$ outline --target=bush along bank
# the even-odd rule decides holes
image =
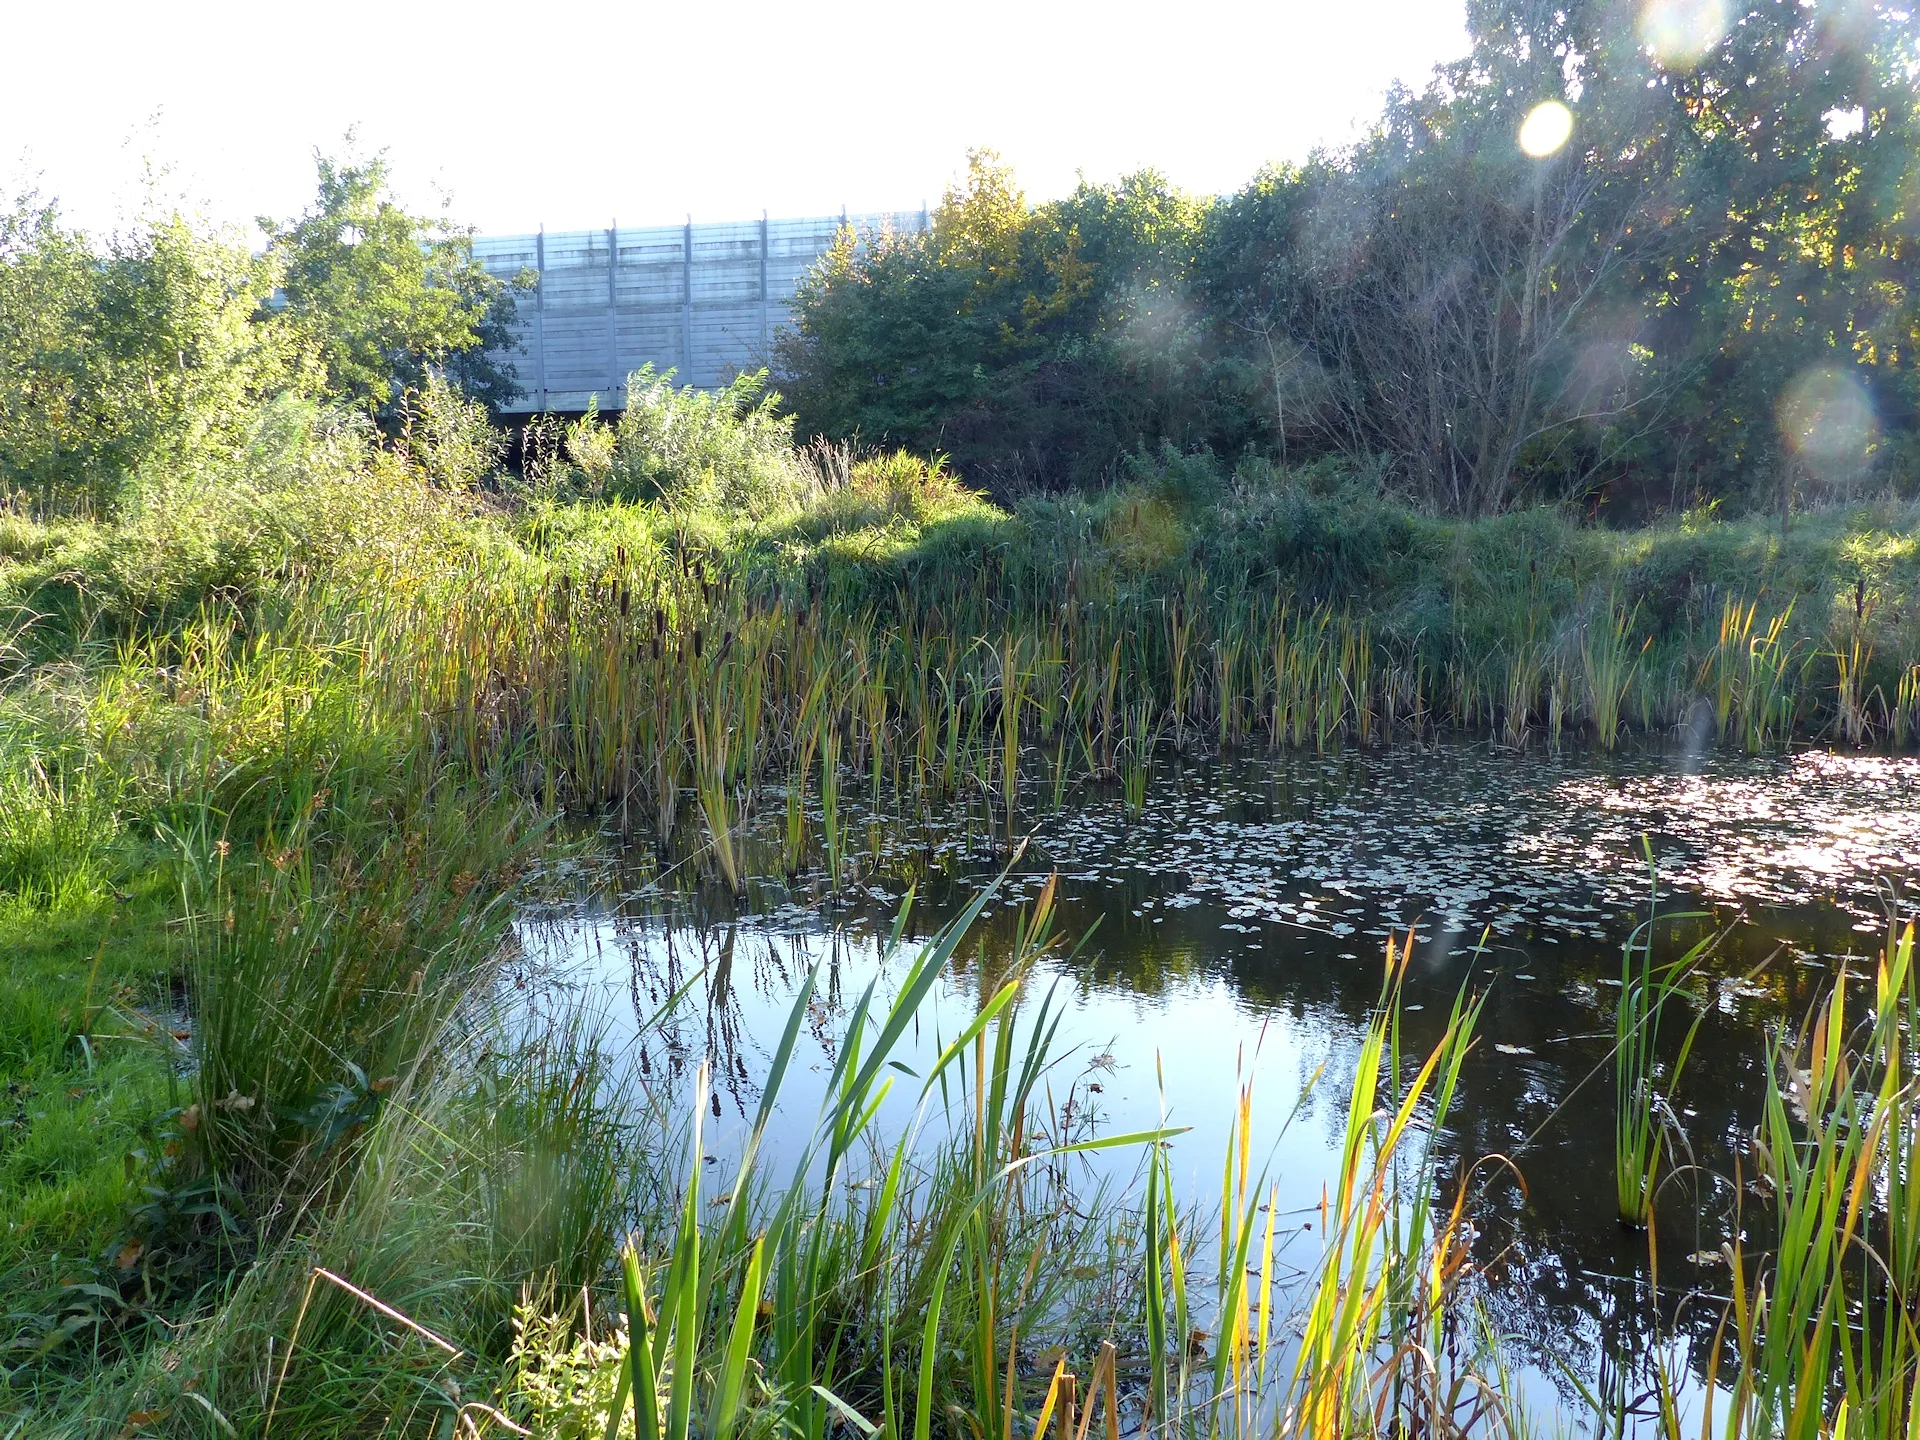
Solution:
[[[1759,750],[1805,738],[1911,744],[1915,517],[1898,504],[1811,513],[1789,530],[1705,515],[1649,531],[1602,531],[1553,511],[1439,521],[1338,476],[1148,456],[1112,491],[991,506],[935,462],[793,444],[779,424],[737,424],[746,391],[721,404],[661,388],[652,417],[565,435],[518,489],[435,452],[317,423],[275,472],[186,476],[100,520],[10,518],[0,533],[8,676],[0,711],[0,922],[12,945],[5,1040],[19,1117],[6,1136],[7,1403],[35,1433],[369,1434],[482,1423],[486,1406],[563,1435],[632,1411],[634,1361],[608,1316],[647,1311],[662,1427],[850,1424],[837,1404],[898,1434],[992,1411],[1009,1434],[1067,1392],[1011,1373],[1008,1327],[1064,1315],[1089,1392],[1163,1376],[1153,1415],[1211,1424],[1192,1394],[1290,1394],[1316,1434],[1362,1401],[1357,1355],[1402,1326],[1454,1324],[1416,1279],[1458,1262],[1458,1235],[1439,1223],[1408,1241],[1388,1308],[1320,1311],[1302,1391],[1260,1337],[1273,1322],[1225,1259],[1208,1312],[1244,1318],[1230,1345],[1188,1355],[1198,1240],[1162,1178],[1124,1204],[1018,1189],[1055,1183],[1037,1154],[1094,1139],[1058,1121],[1043,1146],[1012,1121],[1044,1066],[1040,1000],[987,987],[976,1033],[946,1063],[975,1086],[945,1161],[883,1157],[852,1205],[796,1182],[689,1224],[690,1137],[622,1082],[589,1013],[527,1035],[491,1007],[514,904],[570,809],[673,846],[730,889],[770,864],[846,873],[852,848],[832,820],[844,787],[920,804],[966,792],[1014,814],[1034,776],[1143,795],[1145,766],[1166,749],[1380,744],[1458,730],[1520,746],[1698,733]],[[1349,1236],[1323,1272],[1333,1298],[1383,1255],[1367,1157],[1398,1146],[1357,1097]],[[912,1020],[876,1011],[819,1141],[853,1168],[886,1036]],[[1258,1177],[1230,1171],[1231,1251],[1262,1247]],[[743,825],[765,803],[789,805],[780,858],[746,849]],[[1069,1294],[1023,1278],[1038,1254],[1079,1253]],[[637,1299],[624,1302],[616,1254],[638,1217]],[[1164,1137],[1132,1137],[1150,1174]]]

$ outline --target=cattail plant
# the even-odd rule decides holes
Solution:
[[[1851,607],[1845,609],[1830,628],[1829,636],[1836,673],[1835,711],[1834,724],[1841,737],[1847,744],[1857,747],[1867,742],[1871,729],[1865,685],[1874,650],[1870,626],[1873,605],[1862,580],[1857,582]]]

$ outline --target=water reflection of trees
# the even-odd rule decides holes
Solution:
[[[1446,1173],[1483,1176],[1474,1200],[1482,1301],[1495,1326],[1551,1377],[1566,1363],[1583,1376],[1616,1376],[1629,1397],[1655,1334],[1667,1336],[1700,1374],[1718,1325],[1725,1270],[1687,1258],[1717,1249],[1733,1221],[1723,1183],[1757,1120],[1768,1055],[1763,1026],[1804,1015],[1833,980],[1831,970],[1772,953],[1786,936],[1805,954],[1858,949],[1847,915],[1809,906],[1737,924],[1707,980],[1708,1005],[1682,1094],[1693,1168],[1667,1182],[1656,1210],[1665,1285],[1656,1297],[1647,1284],[1647,1238],[1622,1231],[1614,1215],[1610,1049],[1618,943],[1536,930],[1501,938],[1492,952],[1464,957],[1424,943],[1408,984],[1402,1046],[1414,1058],[1438,1043],[1453,998],[1464,984],[1487,991],[1479,1045],[1442,1141]],[[819,958],[823,983],[808,1027],[830,1053],[853,985],[865,985],[875,948],[894,920],[892,903],[859,890],[833,901],[830,925],[770,928],[765,913],[782,899],[773,891],[745,906],[692,884],[680,888],[611,887],[611,930],[626,948],[635,1017],[656,1015],[670,996],[696,976],[699,1002],[666,1014],[640,1043],[642,1071],[665,1077],[706,1059],[729,1102],[746,1112],[772,1037],[753,1034],[740,1001],[743,991],[778,1000],[794,993],[802,970]],[[1262,924],[1258,948],[1223,938],[1224,906],[1159,907],[1178,880],[1113,870],[1096,882],[1062,887],[1058,929],[1095,938],[1062,966],[1084,991],[1126,993],[1177,1008],[1180,992],[1221,985],[1249,1012],[1286,1014],[1326,1068],[1328,1100],[1343,1094],[1358,1036],[1380,993],[1379,941]],[[920,892],[906,936],[920,939],[968,898],[994,864],[990,846],[969,863],[964,845],[939,852],[929,841],[908,869]],[[1007,905],[980,921],[956,965],[961,975],[992,969],[1014,946],[1016,908]],[[1674,928],[1668,939],[1676,955],[1705,927],[1734,924],[1726,912]],[[1273,794],[1274,806],[1313,804],[1310,784]],[[1509,1156],[1523,1178],[1472,1163],[1487,1155]],[[1316,1119],[1330,1130],[1345,1120],[1338,1103],[1324,1104]],[[947,824],[949,836],[976,822],[963,816]]]
[[[1613,1207],[1612,988],[1620,970],[1618,949],[1597,943],[1510,946],[1502,954],[1457,958],[1418,969],[1409,977],[1408,1002],[1425,1006],[1403,1017],[1403,1042],[1412,1063],[1438,1043],[1453,996],[1464,986],[1486,991],[1479,1048],[1462,1077],[1462,1091],[1442,1140],[1443,1171],[1458,1175],[1483,1156],[1507,1155],[1523,1176],[1492,1168],[1474,1202],[1486,1306],[1500,1329],[1551,1376],[1578,1351],[1578,1374],[1645,1367],[1654,1335],[1667,1336],[1700,1379],[1720,1322],[1725,1269],[1690,1257],[1717,1252],[1736,1224],[1729,1177],[1738,1173],[1740,1148],[1760,1118],[1770,1025],[1803,1017],[1832,984],[1832,971],[1798,962],[1777,947],[1783,933],[1836,946],[1832,912],[1771,914],[1733,927],[1703,988],[1708,1004],[1680,1094],[1692,1156],[1662,1186],[1656,1218],[1665,1281],[1657,1298],[1647,1282],[1647,1237],[1621,1229]],[[1379,963],[1334,959],[1334,944],[1310,939],[1276,949],[1271,929],[1261,952],[1237,952],[1203,971],[1223,979],[1254,1008],[1283,1011],[1310,1027],[1357,1035],[1379,995]],[[1164,919],[1141,946],[1151,976],[1164,974],[1164,957],[1202,954],[1220,912],[1198,907]],[[1098,984],[1127,973],[1124,927],[1109,936],[1104,968],[1088,967],[1083,981]],[[1668,940],[1677,955],[1702,928],[1733,917],[1710,917],[1675,927]],[[1752,1253],[1766,1220],[1748,1195],[1745,1218]]]

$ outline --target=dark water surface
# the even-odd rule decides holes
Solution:
[[[1059,812],[1039,787],[1016,826],[1033,837],[903,1059],[915,1068],[970,1018],[985,969],[1011,944],[1017,910],[1058,869],[1058,933],[1087,943],[1044,963],[1029,997],[1052,986],[1065,1009],[1051,1099],[1117,1133],[1168,1122],[1194,1127],[1174,1144],[1177,1171],[1201,1203],[1215,1197],[1239,1082],[1251,1077],[1286,1227],[1305,1225],[1334,1173],[1353,1058],[1380,990],[1387,937],[1414,931],[1404,1041],[1422,1052],[1438,1039],[1462,986],[1487,994],[1479,1036],[1442,1142],[1455,1169],[1501,1154],[1513,1167],[1487,1168],[1475,1208],[1485,1304],[1541,1376],[1597,1375],[1606,1356],[1644,1352],[1658,1330],[1696,1348],[1720,1317],[1710,1300],[1727,1282],[1711,1253],[1742,1223],[1731,1178],[1741,1140],[1757,1123],[1771,1028],[1800,1020],[1844,965],[1868,965],[1920,872],[1920,758],[1802,752],[1789,756],[1520,754],[1450,745],[1323,757],[1244,758],[1164,766],[1135,818],[1115,794],[1069,795]],[[877,972],[883,992],[906,958],[879,959],[903,893],[916,886],[910,932],[924,936],[1006,865],[1007,827],[979,800],[911,820],[844,805],[859,881],[831,900],[819,880],[756,883],[744,903],[685,882],[696,864],[615,863],[581,872],[572,895],[526,912],[524,983],[539,1007],[584,995],[605,1006],[653,1096],[678,1095],[694,1062],[712,1062],[717,1106],[709,1148],[721,1151],[744,1128],[800,978],[819,961],[822,988],[781,1107],[774,1161],[810,1127],[848,1006]],[[1647,1292],[1647,1241],[1615,1223],[1611,1049],[1622,943],[1649,908],[1646,843],[1654,849],[1663,912],[1660,948],[1674,957],[1701,936],[1721,937],[1696,990],[1702,1029],[1674,1101],[1696,1168],[1670,1179],[1659,1204],[1663,1294]],[[770,793],[761,804],[752,867],[773,874],[782,802]],[[691,1001],[662,1026],[641,1029],[676,987],[698,974]],[[881,1123],[911,1124],[917,1087],[902,1076]]]

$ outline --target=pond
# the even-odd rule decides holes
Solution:
[[[1019,912],[1057,872],[1057,948],[1028,986],[1028,1006],[1050,991],[1062,1015],[1050,1100],[1115,1133],[1168,1124],[1192,1127],[1172,1145],[1176,1173],[1200,1205],[1215,1199],[1241,1081],[1251,1080],[1283,1231],[1307,1231],[1335,1171],[1355,1053],[1381,993],[1388,938],[1414,936],[1404,998],[1405,1047],[1423,1053],[1436,1042],[1462,989],[1487,998],[1442,1142],[1454,1175],[1482,1160],[1473,1208],[1483,1304],[1536,1380],[1567,1393],[1664,1334],[1697,1352],[1719,1319],[1719,1305],[1686,1302],[1727,1288],[1718,1250],[1752,1204],[1729,1180],[1758,1117],[1773,1029],[1802,1019],[1845,967],[1867,972],[1920,867],[1920,758],[1806,751],[1763,759],[1684,751],[1516,754],[1484,745],[1444,744],[1335,754],[1164,761],[1136,812],[1116,792],[1056,797],[1033,785],[1013,831],[1028,838],[902,1059],[914,1069],[974,1013],[982,968],[1010,947]],[[708,1060],[715,1076],[708,1149],[738,1144],[798,984],[817,963],[820,985],[770,1143],[810,1126],[850,1004],[872,978],[883,992],[905,962],[882,954],[910,883],[909,934],[926,935],[1009,866],[1009,827],[985,798],[908,818],[842,801],[851,878],[832,894],[817,871],[798,885],[756,880],[743,901],[689,881],[698,860],[615,856],[574,876],[573,893],[525,912],[518,979],[537,1008],[586,995],[605,1010],[652,1094],[681,1097],[694,1062]],[[1672,1105],[1686,1144],[1656,1206],[1662,1293],[1649,1293],[1647,1238],[1616,1223],[1613,1169],[1613,1027],[1623,944],[1654,903],[1657,873],[1658,952],[1675,957],[1701,938],[1715,943],[1692,987],[1701,1029]],[[763,796],[754,870],[773,873],[782,802]],[[908,1124],[918,1087],[902,1081],[881,1124]],[[691,1003],[650,1024],[674,990],[692,981]],[[1108,1182],[1130,1184],[1133,1161],[1110,1160]]]

